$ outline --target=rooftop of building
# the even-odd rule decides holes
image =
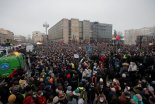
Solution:
[[[14,33],[9,30],[3,29],[5,28],[0,28],[0,33],[3,34],[10,34],[14,35]]]

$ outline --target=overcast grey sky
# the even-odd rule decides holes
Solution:
[[[45,31],[42,25],[45,21],[47,21],[51,27],[63,18],[77,18],[81,20],[85,20],[96,21],[103,23],[106,23],[113,24],[113,29],[115,29],[123,32],[126,29],[138,28],[154,26],[155,24],[155,0],[0,0],[0,28],[4,28],[13,31],[15,34],[20,35],[18,34],[27,36],[32,34],[32,32],[38,30],[42,32],[46,32]]]

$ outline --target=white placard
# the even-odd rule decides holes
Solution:
[[[74,58],[79,58],[79,55],[78,54],[74,54]]]

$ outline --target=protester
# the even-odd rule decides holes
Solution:
[[[93,49],[93,51],[88,53],[85,47],[89,45],[88,43],[77,43],[72,43],[67,44],[63,43],[54,43],[46,45],[36,45],[33,53],[29,53],[29,60],[31,68],[29,70],[30,77],[27,77],[25,74],[21,75],[13,76],[12,79],[5,79],[5,82],[0,84],[0,97],[1,95],[0,103],[4,104],[8,103],[9,104],[154,104],[155,100],[155,95],[154,91],[155,85],[155,80],[152,73],[154,73],[155,71],[154,63],[152,61],[155,54],[152,52],[146,55],[143,53],[148,53],[146,49],[142,51],[135,46],[123,45],[117,50],[114,46],[108,44],[103,42],[94,42],[89,44]],[[138,50],[132,50],[136,49]]]

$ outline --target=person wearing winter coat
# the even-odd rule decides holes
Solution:
[[[66,96],[66,100],[67,99],[69,104],[71,104],[73,97],[72,87],[71,86],[67,86]]]
[[[23,104],[35,104],[33,96],[33,93],[31,87],[27,87],[26,90],[27,91],[24,101],[23,99]]]
[[[46,104],[52,104],[54,96],[53,98],[53,94],[52,96],[51,94],[47,100]]]
[[[130,93],[126,92],[123,92],[121,96],[119,96],[119,103],[122,104],[129,104],[130,102]]]
[[[102,93],[101,95],[100,93],[98,97],[96,96],[97,97],[94,102],[94,104],[108,104],[108,103],[104,94]]]
[[[128,69],[129,73],[131,71],[137,71],[137,66],[135,62],[130,62],[130,64]]]
[[[137,95],[134,95],[132,99],[137,103],[135,104],[144,104],[142,100],[142,96],[139,94],[135,94]]]
[[[137,74],[136,71],[138,71],[137,66],[135,62],[130,62],[129,68],[128,69],[129,75],[131,79],[132,84],[134,85],[135,84],[136,74]]]
[[[35,99],[36,99],[37,104],[46,104],[46,99],[44,95],[43,97],[43,92],[40,90],[39,90]]]

